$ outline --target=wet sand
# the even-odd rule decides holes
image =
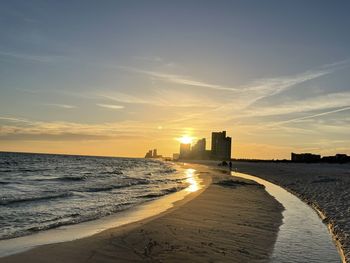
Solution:
[[[107,230],[93,236],[73,241],[41,246],[25,252],[0,259],[0,262],[128,262],[177,262],[181,261],[192,262],[268,262],[278,233],[278,229],[282,222],[282,213],[283,207],[258,184],[242,179],[234,179],[228,174],[218,171],[209,170],[206,166],[190,165],[200,173],[200,177],[207,182],[212,179],[211,184],[204,190],[190,194],[183,200],[176,202],[174,207],[156,216],[138,222]]]

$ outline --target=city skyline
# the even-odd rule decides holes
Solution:
[[[0,31],[2,38],[0,46],[0,151],[40,152],[49,153],[143,157],[146,149],[162,149],[162,154],[169,156],[178,150],[178,139],[185,136],[201,139],[212,130],[226,130],[235,141],[232,156],[239,158],[274,159],[288,159],[291,152],[314,152],[326,156],[341,153],[350,155],[350,87],[350,36],[348,32],[350,18],[347,13],[350,5],[347,1],[340,1],[335,4],[330,1],[295,1],[285,2],[270,0],[265,2],[235,1],[179,1],[175,2],[153,1],[142,2],[108,1],[97,5],[95,1],[74,2],[6,1],[0,3]]]

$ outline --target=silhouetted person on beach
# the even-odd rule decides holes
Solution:
[[[232,160],[231,162],[230,160],[229,165],[230,170],[232,170]]]

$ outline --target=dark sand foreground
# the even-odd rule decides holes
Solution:
[[[279,227],[282,222],[282,206],[259,185],[246,180],[233,181],[229,175],[219,171],[208,170],[205,166],[192,165],[201,173],[202,178],[212,177],[212,183],[203,192],[191,194],[183,200],[176,203],[174,207],[163,213],[151,218],[139,222],[108,230],[96,235],[86,238],[69,242],[42,246],[29,251],[0,259],[0,262],[120,262],[242,262],[267,262],[272,251]]]

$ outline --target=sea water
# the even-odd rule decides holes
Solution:
[[[98,157],[59,155],[12,153],[0,152],[0,240],[33,234],[45,230],[92,220],[107,216],[182,189],[189,185],[186,181],[186,174],[175,169],[174,164],[157,160],[128,158]]]

